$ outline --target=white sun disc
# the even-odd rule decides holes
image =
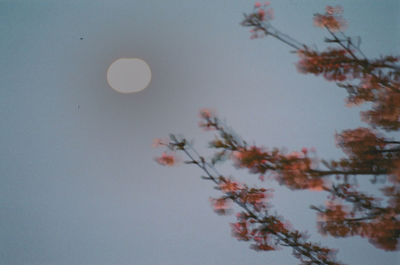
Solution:
[[[120,93],[131,93],[138,92],[146,88],[149,84],[151,80],[151,71],[149,66],[144,60],[136,58],[121,58],[114,61],[109,67],[107,71],[107,81],[110,87],[116,91]]]

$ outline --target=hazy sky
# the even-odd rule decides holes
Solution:
[[[110,264],[177,265],[263,264],[277,265],[298,263],[288,250],[272,252],[254,252],[247,243],[231,238],[229,223],[235,218],[215,215],[210,206],[209,197],[218,195],[211,184],[200,179],[201,172],[193,167],[163,168],[152,159],[161,152],[150,148],[153,138],[167,136],[170,132],[181,133],[192,139],[202,151],[213,134],[202,132],[197,126],[199,108],[212,107],[246,140],[264,145],[296,149],[314,146],[322,158],[338,158],[342,152],[335,147],[333,136],[336,131],[360,126],[358,110],[344,107],[345,91],[319,78],[299,74],[295,69],[296,55],[281,43],[273,39],[250,40],[248,29],[239,26],[243,12],[250,12],[254,2],[247,0],[204,0],[200,1],[156,0],[37,1],[3,0],[0,4],[0,118],[2,122],[0,160],[0,264],[19,265],[106,265]],[[314,0],[281,0],[272,2],[275,13],[274,25],[302,42],[319,45],[326,33],[312,25],[312,14],[324,11],[325,4],[342,5],[349,25],[347,34],[363,37],[362,47],[369,56],[400,53],[400,2],[396,0],[356,0],[336,1]],[[352,265],[399,264],[399,254],[377,250],[366,241],[356,238],[336,240],[316,234],[315,213],[307,206],[324,202],[324,195],[289,191],[274,184],[264,183],[276,189],[274,201],[276,211],[292,221],[296,228],[309,231],[311,239],[339,249],[338,259]],[[121,57],[138,57],[147,61],[152,70],[152,81],[145,90],[135,94],[118,94],[106,84],[106,70],[111,63]],[[225,172],[246,181],[257,178],[229,168]]]

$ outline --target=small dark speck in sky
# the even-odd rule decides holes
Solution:
[[[81,37],[80,40],[83,40],[85,38]]]

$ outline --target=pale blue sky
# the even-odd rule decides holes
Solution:
[[[116,264],[171,265],[262,264],[277,265],[298,263],[289,251],[257,252],[250,250],[247,243],[237,241],[231,237],[229,224],[235,218],[217,216],[210,207],[208,198],[217,194],[211,184],[199,179],[201,172],[189,165],[170,169],[159,166],[152,158],[160,152],[151,148],[152,138],[166,136],[171,132],[184,134],[195,141],[200,150],[205,150],[206,142],[212,135],[202,132],[197,126],[199,108],[212,107],[245,139],[269,146],[286,147],[290,149],[314,146],[323,158],[336,158],[342,154],[334,145],[334,131],[361,126],[357,109],[344,108],[345,91],[319,78],[298,74],[294,65],[297,56],[289,53],[290,49],[273,39],[250,40],[247,29],[239,26],[243,13],[251,10],[254,2],[246,0],[213,0],[191,1],[166,0],[27,1],[4,1],[0,2],[0,118],[2,122],[0,159],[0,263],[14,265],[81,264],[89,265]],[[351,0],[341,1],[309,0],[272,1],[276,19],[273,24],[302,42],[320,44],[325,32],[312,26],[312,14],[323,11],[326,4],[342,5],[349,24],[348,34],[362,36],[364,52],[371,56],[400,53],[399,19],[400,1]],[[276,189],[275,202],[277,212],[286,216],[299,229],[309,231],[312,239],[339,250],[338,258],[345,263],[356,265],[396,264],[400,260],[397,254],[377,250],[364,240],[324,238],[315,233],[315,215],[307,206],[324,202],[324,196],[290,191],[269,183]],[[106,83],[106,68],[119,57],[138,57],[147,61],[152,70],[153,81],[143,92],[128,95],[115,93]],[[227,172],[248,181],[257,178],[229,168]]]

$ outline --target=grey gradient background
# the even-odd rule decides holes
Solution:
[[[170,169],[159,166],[152,159],[161,152],[150,148],[153,138],[166,136],[169,132],[182,133],[195,140],[196,146],[203,151],[212,135],[202,132],[197,126],[199,109],[205,107],[215,108],[242,137],[259,144],[294,149],[314,146],[322,158],[337,158],[343,154],[335,146],[333,136],[336,131],[362,125],[357,109],[344,108],[345,91],[319,78],[299,74],[294,65],[297,59],[288,47],[272,39],[250,40],[248,30],[239,26],[243,12],[250,11],[254,2],[246,0],[223,0],[181,1],[175,0],[19,1],[0,1],[0,124],[0,264],[19,265],[71,264],[82,265],[121,264],[167,265],[266,264],[273,265],[298,264],[289,251],[256,252],[231,237],[229,223],[234,221],[234,216],[220,217],[213,213],[207,198],[218,195],[211,184],[199,179],[201,172],[189,165]],[[304,43],[320,43],[325,33],[312,25],[312,14],[323,11],[326,4],[343,5],[349,26],[347,34],[362,36],[364,52],[370,56],[400,53],[400,1],[357,0],[335,1],[313,0],[280,0],[272,2],[276,18],[273,24]],[[399,254],[377,250],[364,240],[358,238],[334,239],[316,234],[315,215],[308,205],[323,203],[324,194],[289,191],[272,183],[264,184],[276,189],[274,201],[278,213],[284,215],[299,229],[309,231],[312,239],[339,250],[338,258],[345,263],[356,265],[400,264]],[[146,89],[136,94],[118,94],[106,84],[106,68],[119,57],[138,57],[147,61],[152,70],[152,81]],[[224,171],[242,180],[253,181],[256,177],[224,166]]]

